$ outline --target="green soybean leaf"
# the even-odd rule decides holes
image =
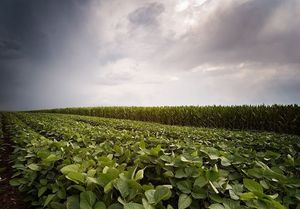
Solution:
[[[225,199],[224,197],[223,202],[223,204],[225,208],[226,209],[241,209],[240,202],[238,201],[233,200],[229,199]]]
[[[170,205],[168,203],[167,208],[168,209],[175,209]]]
[[[122,177],[118,179],[115,184],[116,189],[118,189],[121,194],[122,197],[125,198],[129,195],[129,191],[128,180]]]
[[[213,204],[208,207],[210,209],[224,209],[226,208],[222,205],[218,203],[214,204]]]
[[[94,209],[106,209],[106,205],[103,203],[105,202],[99,201],[98,200],[93,208]]]
[[[194,183],[194,187],[199,187],[200,188],[206,185],[208,182],[205,177],[201,176],[197,178]]]
[[[93,205],[95,204],[96,200],[96,195],[91,191],[85,191],[87,192],[82,192],[80,195],[80,209],[93,209]]]
[[[243,200],[250,200],[255,198],[256,196],[251,192],[246,192],[248,193],[244,193],[240,194],[240,199]]]
[[[110,209],[123,209],[123,206],[122,205],[118,203],[115,203],[111,205],[107,208]]]
[[[233,190],[229,190],[229,192],[231,199],[238,200],[239,198],[240,197],[236,194],[235,193]]]
[[[52,200],[55,196],[55,194],[52,194],[48,195],[44,203],[44,207],[48,205]]]
[[[252,192],[256,192],[263,193],[263,189],[261,185],[255,181],[250,179],[244,179],[243,182],[244,186],[250,191]]]
[[[29,164],[27,167],[31,169],[31,170],[38,171],[40,170],[40,167],[36,164],[32,163],[34,164]]]
[[[104,193],[106,193],[110,192],[113,188],[113,181],[111,181],[111,182],[107,184],[104,188]]]
[[[65,166],[59,170],[65,175],[69,173],[70,172],[79,172],[80,170],[80,165],[76,164],[73,164]]]
[[[51,202],[50,205],[52,209],[66,209],[65,205],[61,203],[57,202]]]
[[[80,209],[80,207],[79,196],[75,195],[73,196],[71,196],[67,198],[67,200],[66,205],[67,209]]]
[[[143,207],[144,206],[138,203],[128,203],[124,204],[124,209],[146,209]]]
[[[154,193],[154,197],[155,203],[157,203],[161,201],[162,200],[166,200],[170,198],[172,194],[170,189],[168,187],[162,186],[157,186],[155,191]]]
[[[212,194],[209,196],[210,198],[211,199],[215,202],[218,203],[223,203],[223,199],[220,195],[216,194]]]
[[[22,184],[20,180],[21,179],[14,179],[10,180],[10,185],[13,186],[18,186]]]
[[[186,180],[182,181],[176,183],[178,184],[176,184],[178,189],[182,192],[187,194],[191,193],[192,185],[192,183],[190,181]]]
[[[152,189],[148,190],[145,192],[145,195],[147,199],[150,204],[154,204],[156,202],[154,196],[156,190]]]
[[[70,171],[72,172],[70,172],[66,175],[66,179],[67,177],[68,179],[73,181],[78,184],[79,182],[84,183],[85,179],[85,177],[82,173],[76,172]]]
[[[84,187],[80,185],[72,185],[68,187],[67,190],[69,190],[73,188],[81,192],[82,192],[86,191],[85,187]]]
[[[178,169],[177,171],[176,169],[175,176],[177,178],[183,178],[188,176],[186,175],[184,170],[182,169]]]
[[[170,177],[170,178],[174,177],[174,175],[172,171],[166,171],[166,172],[162,174],[166,177]]]
[[[41,197],[47,189],[47,187],[45,186],[43,187],[41,187],[38,191],[38,197]]]
[[[144,198],[142,198],[143,207],[146,209],[156,209]]]
[[[191,197],[185,194],[181,194],[179,197],[178,204],[178,209],[183,209],[187,208],[191,205],[192,201]]]
[[[51,154],[44,160],[47,162],[54,162],[60,159],[60,157],[56,155],[52,154]]]

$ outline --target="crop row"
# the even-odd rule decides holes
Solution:
[[[266,132],[260,133],[256,132],[232,131],[221,129],[197,128],[177,126],[178,127],[159,124],[134,121],[129,120],[111,119],[94,117],[71,115],[51,114],[53,118],[57,117],[69,120],[71,119],[79,122],[83,122],[99,128],[104,127],[110,127],[117,130],[122,131],[126,130],[130,132],[138,133],[140,135],[146,135],[148,138],[151,137],[152,141],[156,141],[163,142],[162,138],[168,138],[168,140],[172,140],[172,139],[193,141],[213,147],[221,143],[226,143],[226,146],[222,146],[225,148],[237,147],[250,149],[251,148],[257,151],[261,150],[263,151],[270,150],[285,154],[290,152],[295,153],[300,149],[299,141],[299,137],[295,136],[279,134],[275,134]],[[46,114],[48,118],[50,114]],[[39,117],[43,115],[41,113]]]
[[[6,114],[6,119],[10,124],[10,134],[17,145],[15,152],[15,161],[16,177],[11,183],[27,193],[30,201],[36,206],[43,206],[51,208],[78,208],[82,209],[91,208],[143,208],[147,209],[158,208],[249,208],[288,208],[296,207],[299,200],[299,189],[300,185],[298,173],[299,163],[298,148],[296,141],[300,138],[285,136],[285,140],[290,141],[291,147],[284,143],[281,147],[289,152],[283,153],[272,150],[258,151],[251,145],[247,148],[245,140],[242,146],[233,146],[232,140],[216,140],[217,134],[212,134],[211,139],[204,129],[199,129],[199,134],[204,133],[203,137],[195,138],[198,133],[193,133],[191,138],[179,127],[170,127],[155,124],[149,131],[143,130],[143,125],[147,127],[152,125],[137,122],[130,125],[128,120],[123,122],[127,129],[122,129],[120,123],[114,120],[105,119],[106,125],[102,123],[91,125],[87,122],[96,122],[91,118],[86,117],[64,116],[45,114]],[[207,138],[207,144],[202,142]],[[84,118],[85,122],[78,122]],[[239,131],[235,137],[239,138]],[[239,142],[243,141],[241,136]]]
[[[104,107],[82,108],[69,108],[45,110],[41,110],[42,112],[61,113],[114,118],[156,122],[164,124],[175,125],[181,125],[201,127],[220,128],[246,130],[258,130],[292,134],[296,134],[300,135],[300,107],[297,105],[286,105],[288,106],[277,105],[269,106],[262,105],[258,106],[184,106],[148,107]]]

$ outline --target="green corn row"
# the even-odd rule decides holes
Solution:
[[[163,124],[202,127],[247,130],[269,131],[281,133],[295,134],[300,135],[300,106],[296,105],[275,105],[269,106],[265,105],[251,106],[246,105],[242,106],[174,106],[152,107],[124,107],[120,106],[104,107],[92,107],[70,108],[43,110],[40,111],[44,112],[61,113],[94,116],[110,118],[129,119],[134,120],[155,122]]]

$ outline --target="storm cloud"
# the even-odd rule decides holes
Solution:
[[[300,103],[300,2],[296,0],[167,0],[160,1],[142,0],[112,0],[108,1],[96,0],[68,0],[64,1],[54,0],[3,0],[0,4],[0,109],[9,110],[16,110],[76,106],[117,105],[201,105],[220,104],[224,105],[245,104],[281,104]]]

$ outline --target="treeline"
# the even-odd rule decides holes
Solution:
[[[278,105],[266,106],[268,105],[250,106],[245,105],[243,106],[174,106],[152,107],[94,107],[68,108],[44,110],[40,110],[39,112],[46,112],[84,115],[111,118],[126,119],[155,122],[164,124],[202,127],[219,128],[245,130],[272,131],[274,132],[300,135],[300,106],[296,105]]]

